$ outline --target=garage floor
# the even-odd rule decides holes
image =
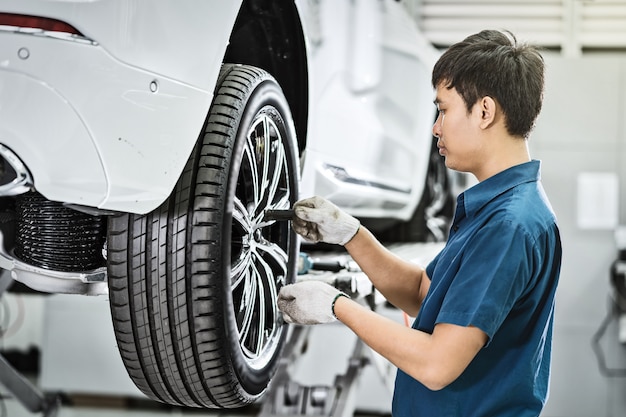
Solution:
[[[150,402],[129,404],[120,399],[90,399],[84,398],[80,401],[86,404],[79,405],[63,404],[59,409],[55,417],[158,417],[162,416],[183,417],[256,417],[260,411],[259,406],[253,406],[239,410],[223,411],[189,410],[162,406]],[[5,398],[0,401],[0,417],[44,417],[42,413],[31,413],[15,400],[11,398]],[[354,417],[382,417],[391,416],[388,414],[355,412]]]
[[[149,416],[153,417],[164,416],[219,416],[248,417],[256,415],[255,409],[244,409],[237,412],[212,412],[193,410],[188,410],[163,407],[147,402],[143,404],[137,403],[130,405],[119,399],[91,399],[83,398],[81,402],[91,404],[75,405],[63,404],[55,417],[140,417]],[[13,399],[4,399],[0,408],[0,417],[39,417],[44,415],[41,413],[31,413],[20,404]]]
[[[175,416],[179,417],[186,416],[220,416],[247,417],[255,415],[254,413],[216,413],[193,411],[159,409],[147,408],[143,409],[139,407],[129,409],[122,406],[115,407],[111,406],[106,407],[100,406],[95,407],[75,406],[62,406],[56,417],[142,417]],[[24,409],[21,405],[13,400],[4,400],[3,406],[0,406],[0,417],[38,417],[43,415],[40,413],[33,414]]]

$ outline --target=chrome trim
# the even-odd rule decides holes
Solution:
[[[28,28],[6,25],[0,25],[0,32],[6,32],[51,38],[65,41],[69,41],[96,46],[99,44],[92,39],[79,35],[55,31],[48,31],[36,28]]]
[[[392,191],[407,194],[411,193],[411,188],[403,188],[363,178],[358,178],[350,175],[345,168],[328,164],[324,164],[324,170],[331,176],[337,180],[346,183],[376,188],[388,191]]]
[[[80,205],[71,203],[63,203],[62,205],[73,210],[86,214],[94,216],[113,216],[121,214],[123,212],[118,211],[103,209],[87,206]]]
[[[0,145],[0,157],[2,158],[12,167],[16,174],[16,178],[8,184],[0,185],[0,196],[12,196],[21,194],[30,191],[34,185],[33,180],[27,168],[17,156],[17,155],[8,148],[1,144]]]

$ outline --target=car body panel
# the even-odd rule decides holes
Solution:
[[[210,2],[186,0],[182,2],[158,1],[147,8],[144,1],[43,1],[35,2],[5,1],[1,11],[57,18],[74,26],[94,42],[61,39],[38,32],[0,31],[0,117],[3,121],[0,133],[0,142],[13,150],[30,170],[37,190],[48,199],[112,210],[146,213],[158,206],[171,192],[195,143],[211,102],[213,89],[238,7],[213,7],[223,12],[211,11]],[[191,18],[207,15],[196,27],[204,30],[194,33],[182,18],[174,19],[176,6],[198,12],[184,12]],[[113,22],[119,26],[115,31],[106,27],[105,22]],[[18,58],[19,49],[29,51],[26,59]],[[167,31],[163,32],[163,22],[168,22]],[[17,78],[21,79],[19,87],[13,84]]]
[[[56,18],[72,25],[83,34],[88,42],[58,39],[43,33],[19,33],[0,29],[0,87],[0,117],[8,122],[0,129],[0,142],[15,152],[30,170],[37,190],[48,199],[117,211],[146,213],[157,207],[171,192],[190,153],[207,114],[217,76],[241,2],[142,0],[5,0],[0,11]],[[295,2],[304,28],[309,66],[309,126],[302,166],[302,195],[323,195],[357,216],[409,219],[419,201],[425,180],[434,112],[428,75],[437,53],[425,40],[401,3],[390,1],[299,0]],[[29,104],[30,112],[21,112],[15,106],[23,89],[6,87],[19,74],[30,80],[24,91],[33,91]],[[28,59],[18,58],[19,48],[28,49]],[[28,123],[36,114],[37,126]]]
[[[431,129],[435,116],[429,74],[439,53],[420,34],[418,29],[401,4],[389,1],[381,2],[364,1],[340,2],[326,0],[317,2],[318,23],[309,52],[312,80],[311,93],[312,97],[309,138],[303,169],[302,195],[324,195],[355,216],[407,219],[412,215],[422,194],[432,140]],[[303,20],[306,29],[306,22],[314,19],[309,16]]]
[[[94,40],[116,59],[130,66],[157,73],[167,78],[177,80],[212,93],[216,78],[215,68],[219,69],[235,19],[242,4],[241,0],[43,0],[3,0],[0,6],[2,12],[55,18],[73,26],[88,38]]]

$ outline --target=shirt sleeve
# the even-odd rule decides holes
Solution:
[[[446,323],[464,326],[475,326],[484,331],[491,341],[493,336],[528,286],[531,279],[533,252],[532,238],[518,225],[517,226],[508,221],[499,221],[490,223],[477,232],[466,247],[457,273],[443,301],[436,323]]]

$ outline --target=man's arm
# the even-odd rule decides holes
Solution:
[[[480,329],[472,326],[466,327],[442,323],[436,325],[432,335],[424,332],[407,327],[384,317],[345,297],[339,297],[335,303],[334,312],[337,318],[346,325],[369,346],[400,369],[432,390],[442,389],[457,379],[488,340],[487,335]]]
[[[413,263],[403,260],[384,247],[365,227],[361,226],[356,234],[345,246],[352,258],[373,283],[377,290],[381,292],[390,303],[413,317],[417,315],[422,302],[430,286],[430,280],[423,268]]]

